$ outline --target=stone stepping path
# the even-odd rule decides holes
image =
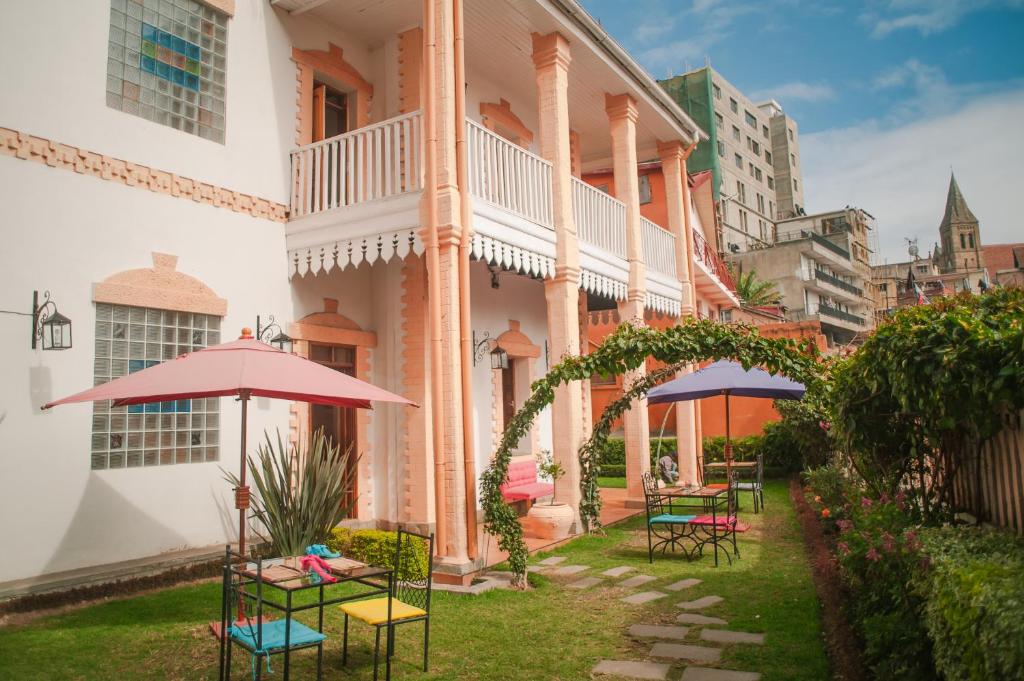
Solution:
[[[760,645],[764,645],[764,633],[757,633],[741,632],[717,629],[719,630],[702,630],[701,635],[701,639],[712,642],[721,643],[742,643]]]
[[[702,580],[694,578],[688,578],[674,583],[665,587],[667,590],[674,591],[680,591],[697,585],[703,582]]]
[[[555,556],[544,559],[538,562],[538,565],[547,566],[551,566],[559,564],[565,561],[567,558],[563,556]]]
[[[680,681],[759,681],[762,675],[758,673],[736,671],[689,666],[684,671]]]
[[[580,589],[580,590],[589,588],[603,582],[604,580],[598,577],[586,577],[567,585],[569,588]]]
[[[649,591],[647,592],[640,592],[621,598],[620,601],[630,604],[636,605],[645,603],[665,597],[669,594],[653,591]]]
[[[580,565],[569,565],[554,569],[549,573],[553,575],[564,576],[573,575],[588,570],[590,566]]]
[[[667,658],[707,663],[714,663],[720,661],[723,649],[703,646],[673,643],[658,642],[651,648],[650,657]]]
[[[706,608],[717,604],[723,601],[723,598],[716,595],[710,595],[692,601],[682,602],[676,605],[685,610],[697,610]]]
[[[634,679],[638,679],[658,681],[663,681],[667,678],[670,668],[669,664],[651,662],[602,660],[592,670],[594,674],[603,674]]]
[[[611,577],[620,577],[625,574],[634,570],[634,568],[629,566],[621,566],[617,567],[611,568],[601,573],[603,575]]]
[[[694,613],[684,613],[677,616],[676,620],[681,624],[702,625],[726,625],[727,623],[724,619],[706,616]]]
[[[657,579],[656,577],[647,575],[636,575],[619,583],[619,586],[630,588],[636,587],[655,580]]]
[[[629,635],[638,638],[651,638],[683,640],[688,633],[689,628],[684,626],[664,625],[656,625],[634,624],[628,630]]]

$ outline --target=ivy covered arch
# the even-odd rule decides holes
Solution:
[[[500,489],[506,478],[512,449],[529,430],[538,414],[554,400],[555,389],[562,384],[585,380],[596,374],[620,375],[639,367],[650,357],[665,365],[633,383],[622,397],[611,403],[594,426],[590,439],[580,447],[581,487],[580,517],[587,531],[599,527],[600,498],[597,485],[598,459],[610,434],[612,423],[627,410],[632,402],[688,364],[713,359],[733,359],[746,367],[759,366],[774,374],[782,374],[808,385],[820,380],[815,351],[810,343],[798,343],[790,339],[762,337],[754,327],[730,325],[690,318],[677,325],[664,330],[624,323],[590,354],[566,357],[531,386],[531,395],[506,426],[501,441],[489,467],[481,477],[485,530],[497,538],[498,546],[508,554],[516,586],[525,587],[527,551],[516,513],[503,499]]]

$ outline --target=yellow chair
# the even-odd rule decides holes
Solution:
[[[394,565],[395,571],[392,583],[393,587],[389,596],[345,603],[340,606],[344,613],[343,666],[347,666],[347,653],[349,617],[358,619],[376,628],[374,659],[374,681],[378,678],[379,653],[381,629],[387,627],[386,653],[389,661],[394,651],[394,629],[397,625],[423,621],[424,627],[423,672],[428,669],[430,601],[432,584],[433,533],[428,536],[405,531],[399,528]],[[412,537],[427,544],[427,575],[414,577],[400,572],[403,552],[415,552]],[[390,663],[387,667],[387,678],[390,679]],[[411,566],[416,562],[405,559]]]

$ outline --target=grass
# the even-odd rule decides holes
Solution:
[[[598,477],[598,483],[599,487],[610,488],[619,488],[626,489],[626,477]]]
[[[706,613],[726,618],[731,629],[767,633],[765,646],[732,646],[725,649],[722,667],[762,672],[764,680],[816,680],[828,677],[815,595],[803,546],[784,482],[771,482],[767,490],[767,513],[740,515],[754,527],[740,536],[741,561],[715,568],[709,556],[693,563],[669,556],[648,564],[643,520],[636,518],[608,529],[606,536],[583,537],[553,551],[571,563],[591,566],[590,575],[618,565],[633,565],[638,572],[659,578],[639,590],[657,589],[685,577],[699,577],[703,583],[685,592],[641,606],[624,605],[618,598],[634,591],[615,586],[616,579],[584,591],[569,590],[557,579],[531,574],[532,591],[524,592],[494,591],[475,597],[435,592],[431,634],[431,672],[424,674],[415,668],[422,647],[419,624],[399,628],[395,676],[404,679],[522,679],[573,680],[590,678],[590,670],[599,659],[644,659],[651,644],[632,640],[624,632],[633,623],[671,623],[679,612],[676,602],[714,593],[726,599]],[[0,657],[4,678],[48,680],[215,679],[218,649],[205,624],[219,616],[219,584],[206,582],[89,606],[20,626],[0,628]],[[341,617],[330,611],[326,625],[325,678],[372,679],[372,629],[356,622],[351,626],[349,671],[340,671]],[[293,656],[293,679],[312,678],[315,653],[304,651]],[[237,656],[234,679],[251,679],[247,658]],[[281,660],[273,659],[274,674],[263,678],[281,678]],[[693,629],[687,642],[696,642],[699,630]]]

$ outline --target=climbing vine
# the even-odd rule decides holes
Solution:
[[[610,432],[611,423],[628,408],[629,404],[685,364],[712,359],[732,358],[747,368],[757,365],[774,374],[780,373],[805,383],[818,380],[815,352],[810,343],[798,343],[789,339],[761,337],[755,328],[690,318],[676,326],[661,330],[624,323],[590,354],[567,357],[550,369],[547,375],[533,383],[530,396],[507,424],[492,462],[481,478],[485,530],[497,538],[498,547],[507,553],[516,586],[525,587],[527,552],[515,510],[504,501],[499,489],[506,479],[512,450],[527,433],[539,413],[554,400],[555,389],[560,385],[587,379],[594,375],[620,375],[641,366],[649,357],[668,366],[637,380],[622,398],[612,403],[595,425],[590,440],[582,445],[580,452],[582,501],[580,507],[581,518],[588,529],[598,528],[600,504],[597,483],[599,453]]]

